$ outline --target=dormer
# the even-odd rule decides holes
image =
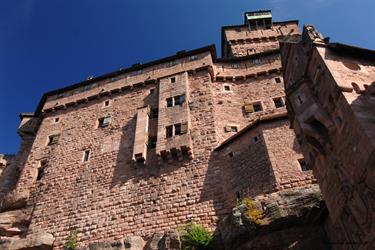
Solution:
[[[260,10],[262,11],[246,12],[244,15],[244,24],[248,26],[250,30],[265,29],[270,29],[272,26],[272,14],[270,10]]]

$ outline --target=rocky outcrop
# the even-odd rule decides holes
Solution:
[[[11,236],[18,235],[24,233],[27,229],[29,225],[31,218],[31,214],[32,210],[30,209],[19,209],[21,210],[16,210],[0,213],[0,236]]]
[[[0,195],[0,211],[6,211],[10,210],[19,209],[26,207],[27,201],[29,197],[29,192],[27,191],[18,191],[14,190],[14,191],[9,192]]]
[[[41,232],[39,233],[30,235],[27,237],[23,239],[13,240],[11,243],[10,249],[13,250],[48,250],[53,249],[54,238],[52,234]]]
[[[89,246],[79,248],[79,250],[182,250],[182,245],[178,231],[172,230],[165,233],[155,233],[146,243],[141,236],[128,236],[121,240],[116,241],[112,242],[100,242],[89,244]]]
[[[317,185],[312,185],[307,187],[291,189],[270,194],[255,197],[253,202],[255,209],[263,210],[264,218],[255,221],[247,216],[247,207],[241,206],[235,208],[232,215],[228,216],[221,222],[219,226],[225,250],[257,249],[325,249],[329,248],[325,244],[325,233],[321,223],[322,218],[326,216],[326,209]]]

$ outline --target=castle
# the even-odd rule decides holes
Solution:
[[[244,13],[244,24],[222,27],[222,58],[217,58],[214,44],[191,51],[180,51],[169,57],[119,70],[43,94],[35,113],[22,113],[18,132],[22,140],[20,152],[15,156],[3,156],[0,180],[1,210],[5,213],[23,214],[27,223],[22,227],[11,225],[3,230],[5,236],[19,235],[28,238],[43,232],[49,235],[46,240],[53,249],[61,249],[72,231],[77,230],[81,246],[94,242],[117,240],[126,235],[135,235],[147,240],[156,233],[175,229],[189,221],[195,221],[215,231],[220,220],[230,214],[237,201],[247,197],[265,196],[282,191],[317,186],[311,168],[315,168],[317,156],[307,152],[306,146],[301,148],[302,136],[297,137],[292,129],[300,126],[289,122],[286,104],[292,101],[285,93],[279,44],[280,39],[284,39],[285,49],[289,43],[298,44],[300,36],[297,20],[275,22],[269,10]],[[287,77],[286,87],[297,78],[295,69],[306,65],[291,56],[286,52],[283,62]],[[324,227],[333,232],[339,226],[337,221],[331,219]],[[298,114],[293,105],[288,108],[290,116],[298,120]],[[332,187],[324,187],[323,176],[318,178],[324,192]],[[327,202],[329,212],[336,200]],[[309,99],[308,94],[298,97]],[[4,244],[13,242],[10,238]]]

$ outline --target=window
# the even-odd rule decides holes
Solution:
[[[153,94],[155,91],[155,89],[153,88],[150,89],[150,94]]]
[[[276,78],[275,79],[276,84],[277,83],[281,83],[281,79],[278,77]]]
[[[235,157],[234,156],[234,153],[232,152],[231,152],[227,155],[231,158]]]
[[[171,97],[166,99],[167,107],[172,107],[173,105],[173,100]]]
[[[259,137],[258,136],[254,136],[253,139],[253,140],[255,143],[259,141]]]
[[[174,77],[170,78],[170,82],[173,83],[177,82],[176,81],[176,79],[177,78]]]
[[[60,135],[52,135],[48,137],[48,145],[52,145],[57,144],[59,139]]]
[[[90,150],[86,150],[84,151],[83,162],[87,162],[89,160],[90,156]]]
[[[56,117],[54,120],[55,123],[59,122],[60,118],[59,120],[59,117]]]
[[[175,135],[180,135],[181,133],[181,124],[176,124],[174,125],[175,131]]]
[[[225,132],[238,132],[238,130],[237,126],[228,125],[224,127]]]
[[[285,105],[281,97],[277,97],[279,98],[274,98],[273,100],[276,108],[280,108],[284,106],[285,106]]]
[[[101,128],[107,127],[111,122],[111,117],[109,116],[107,116],[99,119],[99,123],[98,127]]]
[[[182,105],[185,101],[185,95],[178,95],[180,96],[175,96],[174,99],[174,105]]]
[[[259,112],[263,110],[262,107],[261,103],[259,102],[257,103],[255,103],[253,104],[254,112]]]
[[[152,136],[150,138],[149,136],[148,144],[149,145],[147,145],[149,149],[151,149],[156,148],[157,138],[158,137]]]
[[[299,159],[298,161],[302,171],[307,171],[312,169],[307,165],[307,164],[304,159]]]
[[[37,170],[37,176],[36,180],[38,181],[42,179],[45,173],[45,169],[47,165],[47,161],[45,160],[44,160],[40,162],[40,165]]]
[[[254,53],[255,53],[256,50],[254,49],[247,49],[247,54],[250,55]]]
[[[198,60],[198,56],[194,55],[193,56],[189,56],[189,61],[191,61]]]
[[[229,85],[224,85],[224,91],[231,91],[231,86]]]
[[[109,106],[110,102],[109,100],[108,100],[104,102],[104,106],[107,107]]]
[[[166,138],[169,138],[173,136],[173,126],[171,125],[172,126],[167,126],[166,129]]]

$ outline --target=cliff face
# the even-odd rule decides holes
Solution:
[[[252,206],[248,202],[240,205],[233,209],[233,213],[224,219],[220,224],[220,229],[221,235],[225,249],[231,250],[260,249],[330,249],[327,240],[324,228],[324,222],[327,215],[327,211],[318,186],[316,185],[309,186],[281,191],[265,195],[256,196],[252,201]],[[254,217],[254,210],[262,211],[262,216],[258,215]]]

